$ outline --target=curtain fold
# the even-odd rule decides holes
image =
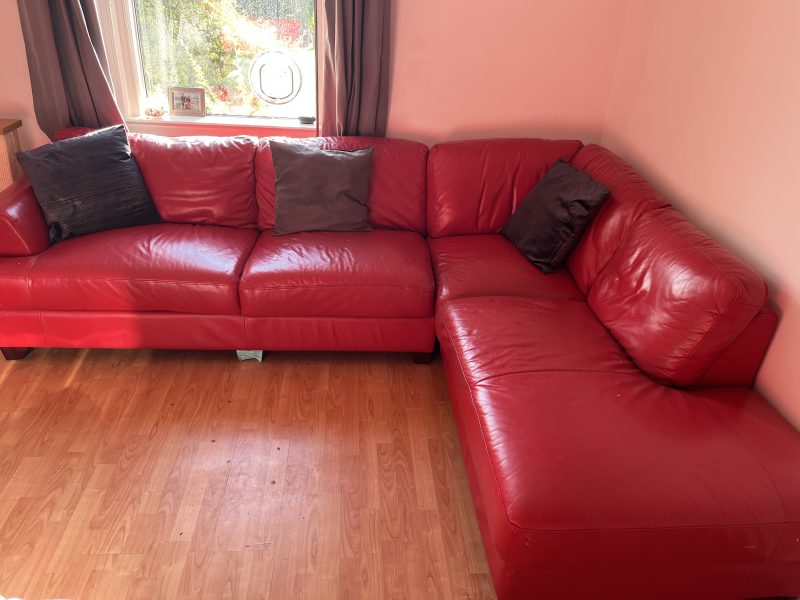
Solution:
[[[320,127],[322,135],[355,135],[384,136],[386,132],[388,108],[390,43],[390,0],[324,0],[320,5],[318,46],[320,53],[319,79]]]
[[[124,123],[109,83],[107,61],[94,0],[17,0],[31,81],[36,119],[42,131],[52,139],[57,130],[70,126],[98,128]]]

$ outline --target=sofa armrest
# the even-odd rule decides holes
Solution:
[[[776,313],[769,305],[765,305],[740,335],[733,341],[729,347],[722,351],[716,360],[710,367],[691,387],[695,388],[706,387],[731,386],[752,387],[776,329],[778,321],[778,317]]]
[[[27,180],[23,179],[0,192],[0,257],[10,257],[29,256],[37,254],[48,248],[50,244],[48,230],[43,214],[30,185]]]

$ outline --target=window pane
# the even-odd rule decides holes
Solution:
[[[316,66],[314,46],[315,15],[314,0],[136,0],[136,11],[145,83],[149,97],[166,97],[168,86],[199,87],[205,89],[207,114],[282,117],[316,116]]]

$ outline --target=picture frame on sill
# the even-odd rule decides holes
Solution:
[[[180,87],[168,87],[168,94],[169,114],[176,116],[205,116],[205,90],[202,88]]]

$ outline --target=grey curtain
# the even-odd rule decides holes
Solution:
[[[73,126],[98,128],[123,123],[123,118],[115,101],[107,75],[108,66],[94,0],[17,0],[32,86],[35,113],[40,127],[51,139],[58,129]]]
[[[320,52],[319,94],[320,102],[320,127],[322,135],[364,135],[383,136],[386,132],[388,109],[390,39],[390,0],[325,0],[320,6],[318,43]]]

